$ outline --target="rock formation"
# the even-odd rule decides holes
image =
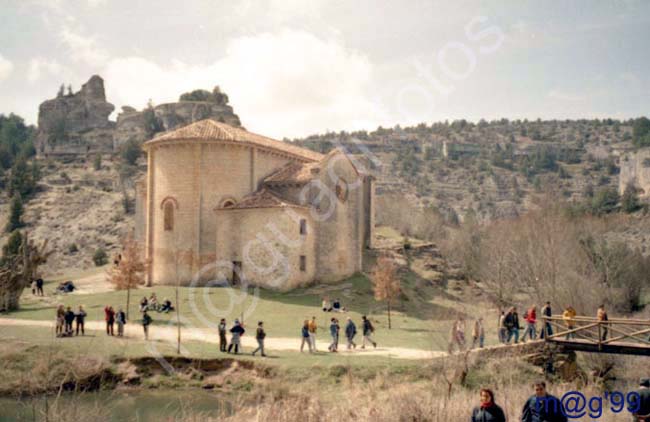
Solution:
[[[204,90],[199,90],[181,95],[179,102],[161,104],[156,106],[151,106],[139,112],[130,106],[122,107],[122,112],[118,115],[116,128],[114,136],[114,148],[117,149],[126,142],[133,140],[141,143],[153,137],[156,132],[167,131],[198,121],[209,118],[237,127],[242,127],[239,118],[228,103],[228,96],[220,91],[219,87],[215,87],[212,93]]]
[[[64,94],[62,88],[56,98],[45,101],[39,106],[38,125],[38,132],[36,140],[36,147],[38,156],[63,155],[74,155],[98,152],[111,152],[113,147],[113,134],[115,123],[110,121],[107,117],[114,111],[114,106],[106,101],[103,79],[95,74],[84,84],[79,92]]]
[[[242,127],[239,118],[228,103],[228,96],[217,87],[211,92],[204,90],[197,90],[181,95],[178,102],[150,106],[140,111],[130,106],[123,106],[116,122],[110,121],[109,116],[116,107],[106,101],[103,79],[95,74],[84,84],[79,92],[64,94],[63,86],[56,98],[44,101],[39,107],[38,128],[36,143],[38,157],[84,155],[98,153],[113,153],[129,140],[141,143],[153,137],[156,133],[171,130],[201,120],[209,118],[237,127]]]
[[[650,148],[644,148],[628,154],[620,159],[619,191],[622,195],[628,185],[632,185],[638,189],[640,196],[646,198],[650,196]]]

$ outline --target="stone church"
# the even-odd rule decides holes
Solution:
[[[361,173],[347,155],[336,149],[325,155],[284,142],[268,138],[208,118],[159,135],[143,144],[148,160],[147,176],[137,183],[136,232],[144,244],[149,266],[147,280],[149,284],[207,284],[226,280],[284,290],[314,282],[335,282],[362,270],[363,250],[370,246],[374,222],[374,189],[372,177]]]

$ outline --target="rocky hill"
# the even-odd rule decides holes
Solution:
[[[212,92],[199,90],[181,95],[178,102],[161,104],[156,106],[152,104],[140,111],[130,106],[124,106],[115,123],[108,118],[115,108],[106,98],[103,79],[95,74],[84,84],[79,92],[73,93],[69,86],[67,95],[63,85],[56,97],[45,101],[39,106],[38,125],[38,134],[36,140],[36,151],[39,158],[58,156],[82,156],[100,153],[112,153],[128,142],[141,143],[153,137],[156,133],[173,129],[202,119],[211,118],[239,128],[242,124],[229,103],[228,96],[216,86]]]
[[[375,131],[345,132],[315,135],[295,141],[315,150],[326,151],[338,145],[359,157],[367,164],[367,170],[377,176],[377,195],[401,195],[415,206],[433,208],[445,214],[452,221],[462,220],[469,212],[484,220],[520,215],[534,205],[531,200],[536,194],[549,189],[559,192],[564,198],[575,202],[588,201],[599,191],[606,189],[623,191],[628,182],[643,179],[637,177],[643,167],[644,159],[634,157],[634,148],[632,144],[634,121],[603,120],[551,121],[512,121],[502,119],[497,121],[472,123],[463,120],[402,128],[398,126],[391,129],[379,128]],[[619,183],[621,168],[625,179]],[[381,209],[377,220],[381,222]]]

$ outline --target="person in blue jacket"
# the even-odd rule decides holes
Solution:
[[[356,326],[350,317],[347,318],[347,323],[345,329],[345,333],[347,341],[347,349],[356,348],[356,345],[353,340],[357,332],[356,327]]]
[[[523,408],[521,422],[569,422],[561,401],[556,397],[547,393],[546,389],[546,385],[544,381],[538,381],[533,384],[535,392],[526,402]]]

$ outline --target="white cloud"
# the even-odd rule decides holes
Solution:
[[[39,80],[44,76],[55,75],[61,75],[63,68],[58,62],[54,60],[50,60],[43,58],[38,57],[30,60],[27,73],[27,79],[31,84]]]
[[[371,100],[370,84],[374,67],[365,56],[346,48],[336,39],[325,40],[305,31],[283,30],[277,32],[237,38],[229,43],[224,57],[216,62],[198,66],[176,61],[164,66],[139,57],[118,58],[110,60],[104,71],[109,99],[117,104],[143,107],[150,98],[157,103],[177,100],[180,93],[197,88],[209,89],[218,84],[229,95],[232,105],[248,129],[275,137],[298,136],[330,129],[344,128],[349,130],[376,125],[385,117]]]
[[[73,60],[82,62],[92,66],[99,66],[103,65],[108,61],[109,57],[108,53],[102,48],[97,45],[96,41],[93,37],[82,34],[80,30],[68,25],[63,25],[60,32],[61,41],[68,47],[68,55]]]
[[[0,54],[0,81],[7,79],[13,71],[14,65],[12,62]]]

